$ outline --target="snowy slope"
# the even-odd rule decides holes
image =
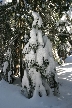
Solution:
[[[60,98],[61,101],[64,101],[62,102],[63,104],[61,108],[72,108],[72,63],[65,63],[65,64],[63,64],[62,66],[59,67],[57,67],[57,71],[58,71],[58,78],[59,78],[59,82],[60,82],[60,93],[61,93],[61,97]],[[64,103],[63,103],[64,102]]]
[[[69,56],[65,59],[65,63],[72,63],[72,55]]]
[[[60,97],[55,97],[51,95],[48,97],[38,98],[40,97],[30,99],[30,100],[25,98],[24,96],[20,94],[20,87],[15,85],[10,85],[6,82],[3,79],[0,83],[0,108],[17,108],[15,107],[20,108],[72,108],[72,63],[70,64],[66,63],[66,64],[60,67],[57,67],[59,80],[60,84]]]
[[[0,82],[0,108],[72,108],[72,63],[66,63],[61,66],[57,66],[58,77],[60,84],[60,97],[56,97],[51,94],[49,97],[35,97],[31,99],[29,99],[25,98],[23,95],[22,96],[20,92],[21,88],[20,86],[16,86],[16,85],[9,84],[3,80],[1,81]]]

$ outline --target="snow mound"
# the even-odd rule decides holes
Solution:
[[[65,59],[65,63],[72,63],[72,55],[69,56]]]

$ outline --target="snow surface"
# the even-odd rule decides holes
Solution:
[[[8,74],[8,81],[10,84],[11,78],[12,71],[9,71]]]
[[[8,61],[4,62],[3,66],[4,64],[3,68],[3,72],[6,73],[6,70],[8,66],[8,62],[6,62]]]
[[[2,5],[12,2],[12,0],[3,0],[2,3]]]
[[[30,36],[31,38],[29,40],[30,44],[36,44],[37,37],[36,36],[36,31],[33,27],[32,30],[30,32]]]
[[[27,86],[29,90],[29,83],[27,75],[27,71],[25,69],[24,71],[24,75],[22,81],[22,87],[25,88],[23,87],[27,85]]]
[[[66,63],[72,63],[72,55],[68,56],[65,60]]]
[[[38,37],[37,35],[38,42],[40,45],[44,45],[42,35],[42,31],[40,30],[38,30]]]
[[[37,61],[40,66],[43,64],[43,47],[42,46],[38,46],[37,52],[36,63]]]
[[[72,62],[70,63],[66,63],[61,66],[58,66],[56,67],[57,71],[58,78],[60,85],[60,96],[58,97],[54,96],[51,94],[47,97],[48,96],[44,97],[34,97],[30,99],[25,98],[20,92],[21,88],[20,86],[9,84],[3,80],[0,81],[0,108],[72,108]]]

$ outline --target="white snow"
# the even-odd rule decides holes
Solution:
[[[29,54],[26,54],[25,57],[24,61],[25,59],[26,63],[29,58]]]
[[[71,46],[71,44],[67,41],[65,45],[67,53],[68,51],[69,53]]]
[[[38,24],[40,28],[41,27],[43,22],[42,23],[42,18],[39,16]]]
[[[53,58],[51,57],[49,57],[49,61],[50,71],[53,72],[53,70],[54,70],[56,66],[55,67],[55,62]]]
[[[34,20],[37,20],[39,18],[39,14],[38,13],[33,11],[32,14],[34,18]]]
[[[34,20],[32,26],[33,28],[34,24],[35,26],[39,18],[39,14],[36,12],[32,12],[33,18],[34,16]]]
[[[72,55],[68,56],[65,60],[66,63],[72,63]]]
[[[45,61],[46,60],[48,59],[48,54],[47,49],[48,48],[44,47],[42,53]]]
[[[66,23],[67,17],[66,19],[66,14],[64,14],[61,19],[61,21],[65,21]]]
[[[22,79],[22,89],[23,89],[25,85],[29,90],[29,83],[27,75],[27,71],[25,69],[24,71],[24,75]]]
[[[12,2],[12,0],[3,0],[2,3],[2,5]]]
[[[40,67],[43,63],[43,47],[42,46],[38,46],[36,58],[36,63],[37,61]]]
[[[34,20],[32,26],[33,28],[34,24],[35,26],[37,22],[38,24],[38,26],[41,27],[43,22],[42,23],[42,18],[40,16],[37,12],[32,12],[33,18],[34,16]]]
[[[45,46],[47,50],[49,56],[52,57],[53,56],[52,51],[52,44],[48,38]]]
[[[66,23],[65,26],[66,26],[67,30],[66,32],[70,33],[71,35],[72,33],[72,26],[71,21],[72,23],[71,19],[72,21],[72,8],[70,6],[70,8],[65,14],[65,11],[62,17],[62,19],[61,17],[57,23],[56,23],[58,27],[60,22],[61,23],[65,22]],[[65,27],[62,27],[64,28],[60,27],[58,29],[60,33],[61,28],[63,31],[65,30]],[[70,21],[68,21],[67,15],[69,17]]]
[[[32,62],[32,65],[34,63],[35,59],[35,55],[33,50],[31,48],[31,51],[29,53],[29,62],[33,61]]]
[[[66,27],[68,32],[71,34],[72,34],[72,25]]]
[[[42,35],[42,31],[40,30],[38,30],[38,37],[37,35],[38,42],[40,45],[44,45]]]
[[[30,76],[33,82],[33,86],[37,85],[36,84],[36,69],[34,68],[30,68],[29,72],[29,76]]]
[[[6,73],[6,70],[8,66],[8,62],[6,62],[8,61],[4,62],[3,66],[4,64],[3,68],[3,72]]]
[[[37,38],[36,35],[36,31],[33,27],[32,30],[30,32],[30,37],[32,38],[29,39],[29,43],[32,44],[38,44],[36,42]]]
[[[8,74],[8,80],[10,84],[11,78],[11,76],[10,76],[12,73],[12,71],[9,71]]]
[[[70,8],[70,9],[67,13],[69,16],[71,20],[72,18],[72,8]]]
[[[42,96],[45,95],[46,95],[45,89],[43,85],[42,86],[41,75],[39,72],[35,72],[36,76],[36,85],[34,93],[34,97],[32,98],[36,97],[40,97],[38,96],[38,92],[41,92]]]
[[[27,54],[29,50],[29,41],[25,46],[22,52],[22,53]]]
[[[22,94],[21,96],[20,89],[22,88],[16,85],[9,84],[3,80],[1,81],[0,82],[0,108],[72,108],[72,63],[66,63],[61,66],[59,66],[56,68],[57,70],[58,79],[60,84],[60,97],[53,96],[51,93],[48,97],[34,97],[30,99],[25,98]]]

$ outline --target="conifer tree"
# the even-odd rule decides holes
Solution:
[[[39,95],[41,98],[43,95],[47,95],[47,97],[50,93],[50,88],[54,88],[54,95],[57,95],[59,92],[58,83],[56,77],[56,72],[55,65],[52,53],[52,47],[50,41],[47,37],[48,36],[43,36],[42,32],[42,28],[43,24],[41,16],[40,17],[39,13],[32,11],[32,15],[34,19],[32,24],[32,28],[30,32],[30,37],[29,41],[25,46],[23,50],[24,56],[25,54],[25,59],[24,63],[25,61],[24,75],[22,81],[22,88],[21,93],[25,95],[28,98],[30,98],[34,96]],[[26,38],[26,33],[25,36]]]

